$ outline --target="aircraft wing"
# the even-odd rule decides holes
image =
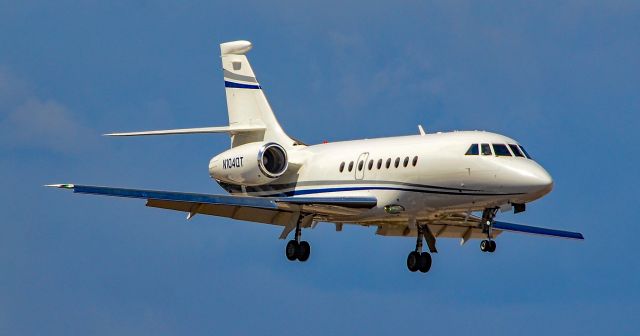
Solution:
[[[471,239],[486,239],[487,235],[482,231],[481,218],[463,213],[452,213],[448,214],[442,214],[438,220],[423,220],[422,223],[426,223],[434,239],[437,238],[460,238],[462,244]],[[495,221],[492,227],[492,234],[494,238],[504,232],[510,232],[531,234],[551,237],[555,237],[580,240],[585,239],[581,233],[526,225]],[[372,225],[378,225],[377,234],[387,236],[416,236],[417,230],[408,226],[406,221],[399,222],[369,223]],[[435,252],[435,247],[433,247],[431,252]]]
[[[519,233],[524,233],[538,235],[571,239],[583,240],[585,238],[581,233],[554,229],[517,224],[497,221],[496,220],[493,224],[494,230],[507,231]]]
[[[69,184],[55,184],[46,186],[73,190],[74,193],[90,194],[120,197],[146,199],[146,206],[188,212],[188,219],[197,214],[204,214],[262,223],[286,226],[295,225],[301,213],[312,213],[320,216],[349,215],[358,213],[364,209],[375,207],[378,201],[373,197],[260,197],[225,195],[202,194],[167,191],[145,190]]]

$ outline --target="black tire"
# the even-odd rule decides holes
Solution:
[[[482,252],[488,252],[489,250],[490,244],[488,240],[482,240],[480,244],[480,248]]]
[[[495,252],[496,248],[497,245],[495,241],[491,240],[493,241],[490,241],[489,252]]]
[[[420,262],[419,271],[423,273],[427,273],[430,269],[432,264],[432,258],[429,252],[423,252],[420,257]]]
[[[407,260],[407,265],[408,269],[412,272],[414,272],[418,271],[419,267],[420,259],[420,255],[417,251],[413,251],[408,255]]]
[[[304,262],[308,260],[310,255],[310,246],[308,242],[306,241],[301,241],[299,244],[298,255],[298,259],[300,262]]]
[[[297,241],[293,240],[290,240],[287,244],[286,246],[285,253],[288,260],[293,261],[297,259],[299,254],[300,247]]]

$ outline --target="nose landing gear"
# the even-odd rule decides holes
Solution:
[[[488,239],[482,240],[480,244],[480,248],[482,252],[491,252],[489,253],[495,252],[496,248],[496,243],[493,239],[492,230],[492,226],[495,217],[498,211],[498,208],[488,208],[483,211],[482,222],[481,220],[482,225],[482,229],[483,233],[487,234]]]
[[[496,248],[496,242],[492,240],[482,240],[480,244],[480,248],[482,252],[494,252]]]
[[[432,258],[430,253],[422,251],[423,245],[423,240],[425,228],[423,225],[417,225],[417,231],[418,231],[416,243],[416,247],[414,251],[410,252],[407,258],[407,268],[412,272],[421,271],[419,272],[425,273],[429,271],[431,267],[432,263]]]

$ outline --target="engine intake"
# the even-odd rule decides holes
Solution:
[[[275,143],[268,143],[262,147],[258,154],[258,162],[260,170],[267,176],[271,178],[275,178],[279,177],[287,170],[288,166],[287,154],[283,147]]]

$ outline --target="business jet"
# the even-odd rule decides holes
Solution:
[[[342,231],[344,225],[375,227],[377,235],[415,238],[415,249],[408,254],[406,265],[411,272],[429,272],[432,262],[431,253],[437,253],[436,241],[441,238],[459,238],[462,245],[472,239],[481,239],[480,251],[491,253],[496,250],[496,239],[503,231],[582,240],[581,233],[496,221],[498,212],[524,213],[527,204],[549,193],[553,186],[552,178],[516,140],[499,134],[479,131],[466,131],[426,133],[420,125],[417,135],[336,142],[308,145],[287,135],[277,120],[246,56],[253,46],[249,41],[234,41],[220,44],[229,122],[229,126],[106,134],[110,136],[138,136],[203,133],[228,133],[231,139],[231,148],[212,158],[208,166],[209,175],[230,195],[220,195],[120,188],[73,184],[55,184],[47,186],[69,189],[76,193],[145,199],[146,206],[185,212],[188,220],[197,214],[219,216],[283,227],[279,239],[286,239],[293,231],[293,238],[286,243],[285,254],[289,261],[308,261],[311,252],[310,243],[301,239],[302,229],[313,228],[320,223],[333,223],[336,231]]]

